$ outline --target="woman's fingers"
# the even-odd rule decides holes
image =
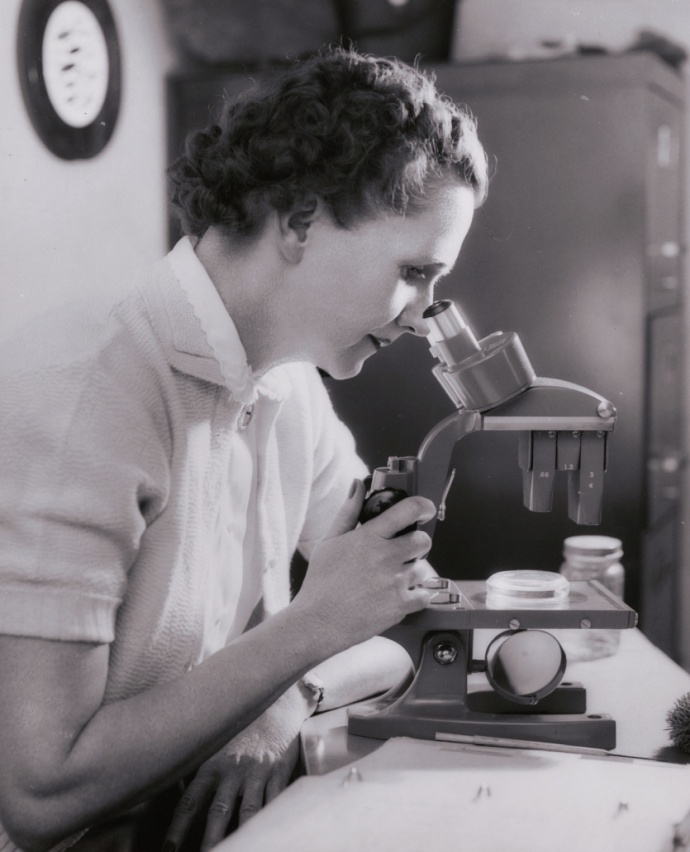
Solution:
[[[365,487],[362,481],[358,480],[354,480],[351,487],[349,495],[336,514],[333,520],[329,531],[326,537],[331,538],[341,535],[355,528],[357,524],[363,501],[365,492]]]
[[[237,808],[240,791],[238,782],[234,780],[229,783],[225,783],[220,785],[208,810],[205,829],[200,852],[206,852],[214,847],[226,836],[229,824]]]
[[[226,836],[229,823],[239,805],[238,821],[240,825],[261,810],[265,804],[288,786],[292,768],[284,762],[261,767],[261,771],[250,772],[243,780],[241,788],[237,783],[225,783],[220,786],[208,811],[206,826],[200,852],[208,852]]]
[[[392,539],[401,532],[416,523],[424,523],[432,519],[437,514],[433,503],[426,498],[419,496],[412,496],[404,499],[387,509],[381,514],[366,523],[365,527],[385,539]]]
[[[289,768],[285,768],[282,772],[273,774],[269,779],[265,791],[265,804],[276,798],[279,793],[286,789],[290,782],[291,772]]]
[[[264,803],[264,796],[267,780],[268,780],[265,774],[250,776],[247,780],[243,792],[239,813],[239,824],[246,822],[249,818],[261,810]]]
[[[212,792],[212,779],[206,779],[198,775],[189,785],[180,799],[176,807],[170,824],[167,831],[164,846],[165,852],[175,852],[183,843],[197,815],[201,813]]]
[[[417,560],[410,564],[406,577],[408,584],[408,588],[413,588],[418,586],[426,580],[428,576],[428,570],[424,560]]]

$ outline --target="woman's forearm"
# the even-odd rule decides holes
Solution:
[[[376,636],[362,643],[353,646],[320,664],[316,670],[319,676],[324,682],[324,698],[318,709],[321,712],[343,706],[387,691],[397,685],[411,674],[412,662],[407,651],[396,642],[381,636]],[[425,579],[439,575],[426,559],[419,559],[416,564],[422,575],[420,579]]]
[[[386,691],[395,686],[410,674],[412,665],[409,655],[400,645],[393,641],[379,636],[348,649],[318,665],[314,670],[324,683],[324,698],[318,710],[322,712],[346,705]]]
[[[109,647],[0,635],[0,762],[0,820],[19,845],[37,849],[111,815],[175,782],[210,756],[260,714],[309,669],[381,632],[427,603],[429,595],[419,585],[424,572],[415,563],[429,547],[428,536],[418,531],[399,536],[398,531],[434,515],[434,505],[421,498],[407,498],[366,524],[352,530],[363,489],[361,483],[334,523],[334,532],[316,547],[305,581],[293,603],[182,676],[114,704],[102,705],[109,668]]]
[[[34,659],[15,657],[15,674],[24,681],[13,700],[1,700],[3,712],[25,720],[12,743],[3,744],[16,770],[5,774],[3,804],[12,803],[9,812],[3,808],[1,820],[12,831],[16,809],[22,815],[16,830],[17,840],[23,840],[23,823],[30,825],[33,837],[45,838],[47,846],[78,829],[109,816],[172,784],[214,753],[257,716],[306,671],[320,663],[327,648],[323,640],[314,643],[312,624],[289,608],[243,636],[183,676],[122,701],[100,707],[86,722],[75,713],[57,713],[68,726],[48,737],[57,705],[68,706],[80,679],[93,674],[89,653],[107,653],[106,646],[83,646],[4,637],[2,673],[11,675],[14,646],[33,648]],[[51,668],[51,677],[41,676]]]

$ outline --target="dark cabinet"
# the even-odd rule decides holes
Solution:
[[[681,150],[684,101],[682,80],[651,53],[437,70],[440,88],[468,104],[479,120],[480,135],[495,163],[490,199],[477,217],[450,288],[484,334],[497,325],[519,332],[539,374],[568,379],[596,390],[615,403],[620,419],[611,440],[601,532],[623,539],[629,602],[639,610],[642,628],[654,642],[675,657],[678,603],[681,474],[683,463],[682,299],[683,279]],[[511,566],[557,567],[562,537],[596,530],[578,529],[558,506],[551,517],[525,515],[519,507],[518,480],[508,447],[499,463],[488,438],[485,456],[473,454],[462,468],[465,502],[477,494],[469,534],[446,547],[472,548],[473,560],[486,560],[488,571]],[[496,512],[493,537],[482,542],[482,515]]]
[[[492,176],[489,200],[478,212],[454,272],[443,281],[438,295],[457,299],[478,336],[500,330],[518,332],[538,374],[568,380],[595,390],[615,403],[620,417],[611,439],[601,527],[579,527],[567,518],[566,481],[557,481],[553,512],[535,515],[524,508],[515,434],[477,433],[458,443],[453,460],[458,473],[449,497],[446,522],[438,525],[431,557],[439,572],[449,577],[483,578],[496,571],[514,568],[559,569],[563,538],[595,531],[623,539],[628,602],[639,610],[643,631],[670,655],[676,655],[682,448],[682,271],[680,150],[683,107],[683,80],[653,55],[641,53],[504,64],[435,66],[439,88],[468,105],[478,119],[480,135],[491,158]],[[372,466],[384,465],[389,455],[415,454],[427,431],[452,410],[450,403],[429,372],[433,364],[425,342],[407,337],[369,361],[357,379],[328,383],[336,408],[355,433],[362,456]],[[209,103],[225,90],[237,90],[247,78],[218,72],[201,77],[170,80],[171,154],[178,150],[183,131],[207,120]]]

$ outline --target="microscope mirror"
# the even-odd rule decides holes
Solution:
[[[565,672],[566,662],[565,654],[559,642],[552,634],[539,630],[519,630],[502,632],[489,645],[486,652],[486,676],[495,691],[508,700],[521,704],[534,704],[542,698],[550,694],[560,683]]]

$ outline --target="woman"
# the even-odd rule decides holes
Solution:
[[[98,848],[99,836],[115,837],[108,820],[167,789],[200,767],[175,811],[165,848],[178,849],[194,816],[209,807],[203,849],[221,839],[238,804],[245,819],[287,784],[295,764],[297,731],[310,713],[361,698],[393,685],[410,664],[397,646],[375,636],[429,601],[421,582],[430,541],[423,531],[398,533],[435,512],[428,500],[411,497],[363,526],[356,526],[365,487],[351,436],[334,415],[316,368],[339,380],[358,374],[365,359],[406,332],[425,334],[424,310],[432,301],[435,283],[454,264],[486,185],[486,162],[471,119],[436,91],[429,77],[401,63],[335,49],[297,66],[273,83],[226,107],[218,123],[193,136],[172,171],[173,197],[188,234],[168,256],[107,306],[50,318],[3,354],[0,516],[0,815],[9,849]],[[289,563],[297,548],[310,560],[300,591],[290,600]]]

